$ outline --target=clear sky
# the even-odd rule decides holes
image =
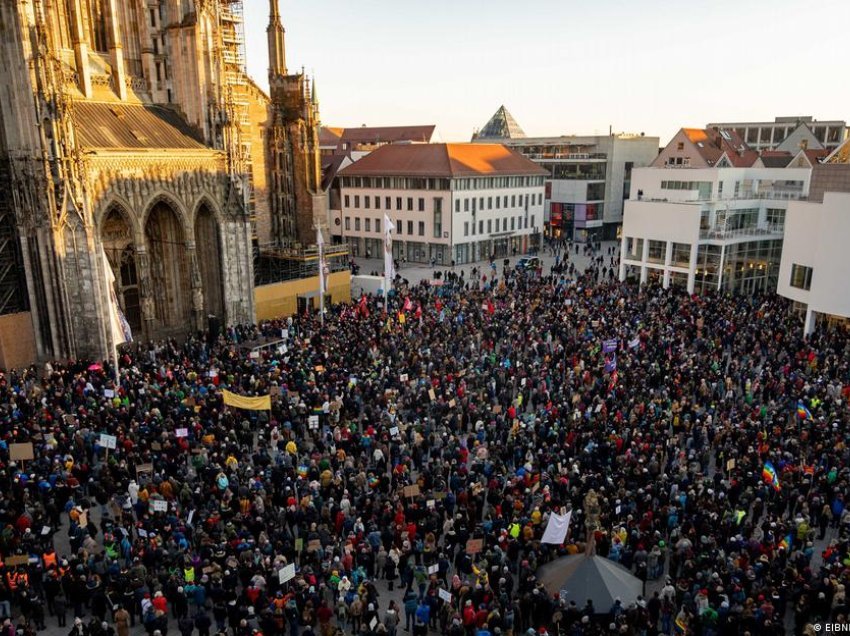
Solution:
[[[850,119],[850,58],[846,46],[846,25],[850,23],[850,0],[279,0],[287,39],[287,61],[290,72],[302,67],[316,75],[323,124],[336,126],[436,124],[440,141],[466,141],[503,103],[529,136],[607,133],[610,124],[614,130],[660,136],[663,144],[682,126],[703,126],[711,121],[771,120],[777,115],[812,115],[818,119]],[[267,86],[267,0],[244,0],[249,72],[261,86]]]

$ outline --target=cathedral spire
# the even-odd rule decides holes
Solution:
[[[270,78],[281,75],[287,75],[285,56],[285,29],[283,28],[278,5],[278,0],[269,0],[270,6],[269,24],[267,28],[267,32],[269,53],[269,74]]]

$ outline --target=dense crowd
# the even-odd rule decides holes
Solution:
[[[386,313],[379,297],[330,308],[322,326],[315,315],[228,329],[219,337],[125,347],[116,383],[112,369],[85,360],[7,372],[0,377],[0,520],[2,636],[33,633],[55,619],[74,636],[125,636],[139,623],[151,635],[395,635],[402,630],[464,636],[539,634],[783,634],[790,623],[795,633],[812,633],[818,621],[847,622],[846,586],[850,577],[850,509],[845,510],[850,460],[848,333],[836,325],[803,339],[800,319],[783,299],[688,293],[615,283],[601,255],[579,276],[567,250],[553,272],[483,269],[468,279],[449,270],[438,284],[398,285]],[[535,576],[539,566],[561,556],[586,552],[615,560],[647,583],[645,596],[603,608],[547,590]],[[551,512],[572,510],[570,533],[561,546],[540,543]],[[223,405],[223,388],[245,397],[271,395],[271,410],[244,410]],[[599,528],[586,532],[585,499],[591,489],[600,497]],[[765,465],[775,468],[776,480],[765,479]],[[468,550],[470,539],[480,539],[480,551]]]

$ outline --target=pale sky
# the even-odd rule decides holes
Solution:
[[[850,21],[850,0],[279,0],[287,41],[287,63],[291,72],[302,68],[316,75],[323,124],[336,126],[437,124],[438,141],[466,141],[503,103],[529,136],[608,133],[609,125],[616,131],[644,133],[661,137],[662,146],[682,126],[703,126],[712,121],[763,121],[786,115],[811,115],[818,119],[850,119],[850,88],[845,30]],[[266,88],[268,0],[244,0],[249,73]]]

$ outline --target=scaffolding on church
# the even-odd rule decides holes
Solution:
[[[265,285],[315,276],[318,276],[319,258],[318,249],[315,245],[307,248],[280,248],[269,244],[255,248],[254,270],[256,286]],[[324,251],[329,273],[343,271],[349,267],[349,251],[347,245],[329,245],[325,244]]]
[[[29,306],[21,247],[18,235],[14,207],[12,200],[11,170],[8,159],[4,157],[0,159],[0,315],[22,312],[28,310]]]

